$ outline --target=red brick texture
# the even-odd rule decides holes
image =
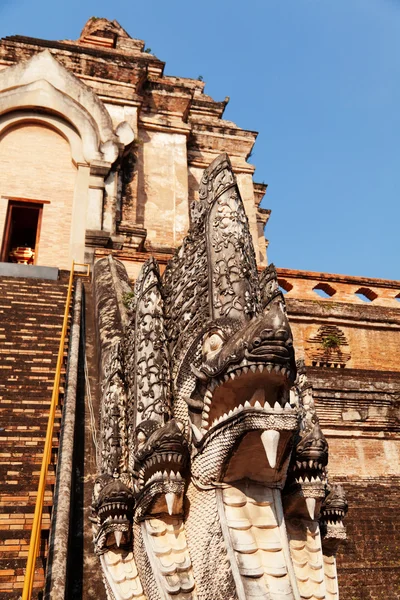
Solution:
[[[20,597],[24,576],[48,416],[48,409],[51,396],[66,297],[66,283],[3,278],[0,281],[0,505],[0,600],[15,600]],[[36,561],[36,573],[33,598],[37,598],[43,584],[54,479],[54,463],[49,470],[48,487],[46,488],[40,558]],[[58,411],[53,441],[56,448],[60,416]]]

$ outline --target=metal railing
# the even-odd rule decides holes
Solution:
[[[44,448],[33,521],[29,548],[22,596],[22,600],[30,600],[33,587],[35,572],[35,565],[39,550],[45,489],[48,472],[48,467],[50,463],[53,446],[52,441],[56,408],[58,404],[62,363],[63,363],[65,341],[67,332],[75,269],[78,265],[87,267],[87,272],[82,275],[89,276],[90,272],[90,265],[72,262],[69,280],[60,341],[54,381]]]

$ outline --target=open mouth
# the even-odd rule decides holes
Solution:
[[[106,546],[111,546],[115,544],[118,547],[129,542],[130,536],[129,532],[131,525],[131,520],[132,506],[123,501],[116,500],[105,503],[101,506],[98,512],[102,528],[98,535],[99,538],[104,537],[104,542]]]
[[[179,501],[183,491],[185,483],[182,473],[186,466],[186,456],[179,453],[157,453],[149,458],[139,472],[138,477],[138,484],[134,485],[135,491],[138,495],[136,499],[138,504],[147,498],[154,496],[153,501],[153,510],[156,512],[166,512],[170,515],[180,511],[182,502]]]
[[[344,528],[343,521],[345,515],[345,511],[338,509],[333,508],[331,509],[325,509],[323,515],[323,519],[326,524],[333,527],[340,528]]]
[[[290,386],[289,382],[291,373],[289,368],[285,365],[262,362],[251,362],[246,358],[238,365],[232,366],[223,376],[214,378],[203,391],[203,406],[201,416],[201,435],[222,426],[225,422],[238,416],[245,411],[260,412],[277,414],[294,410],[289,401],[288,390]]]
[[[159,480],[182,481],[182,477],[181,472],[184,466],[185,458],[181,453],[173,452],[165,452],[163,453],[156,453],[150,456],[139,470],[138,479],[140,487],[144,486]]]
[[[101,522],[105,523],[111,521],[125,521],[129,520],[127,515],[131,513],[132,507],[125,502],[116,499],[115,501],[111,501],[103,504],[98,511]]]
[[[296,461],[293,467],[293,475],[297,483],[305,483],[322,482],[324,463],[319,461],[318,459],[313,459],[309,458],[311,459],[300,461]]]
[[[287,431],[292,431],[297,425],[297,409],[289,403],[289,390],[292,384],[293,374],[287,362],[280,364],[245,358],[238,364],[232,365],[220,376],[216,376],[205,384],[198,386],[195,393],[188,402],[191,413],[191,423],[194,436],[194,445],[203,448],[221,431],[238,426],[230,443],[238,445],[249,433],[259,431],[269,469],[276,469],[278,456],[283,459],[288,441]],[[228,464],[233,464],[235,458],[230,455]],[[281,439],[281,433],[284,429],[286,433]]]

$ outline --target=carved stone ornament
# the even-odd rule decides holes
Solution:
[[[335,501],[331,490],[326,496],[328,448],[318,422],[311,391],[301,364],[297,380],[292,336],[274,267],[270,265],[259,277],[248,222],[228,155],[220,155],[203,174],[198,201],[191,206],[191,229],[161,279],[156,261],[151,258],[144,266],[129,300],[129,319],[114,350],[108,353],[102,390],[100,470],[93,496],[93,519],[95,551],[99,555],[109,600],[131,600],[136,599],[267,600],[338,599],[333,543],[325,553],[319,523],[322,501],[325,537],[334,536],[331,514]]]

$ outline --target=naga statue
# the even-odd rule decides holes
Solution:
[[[124,266],[110,256],[95,263],[94,276],[102,376],[102,390],[98,474],[93,493],[93,528],[95,551],[100,559],[108,600],[303,600],[338,600],[335,554],[337,543],[346,536],[341,520],[346,509],[342,493],[327,482],[328,445],[320,428],[303,364],[296,365],[291,332],[274,265],[258,273],[247,217],[228,155],[219,156],[203,173],[198,198],[191,206],[191,230],[161,276],[157,262],[152,257],[144,265],[132,291]]]

